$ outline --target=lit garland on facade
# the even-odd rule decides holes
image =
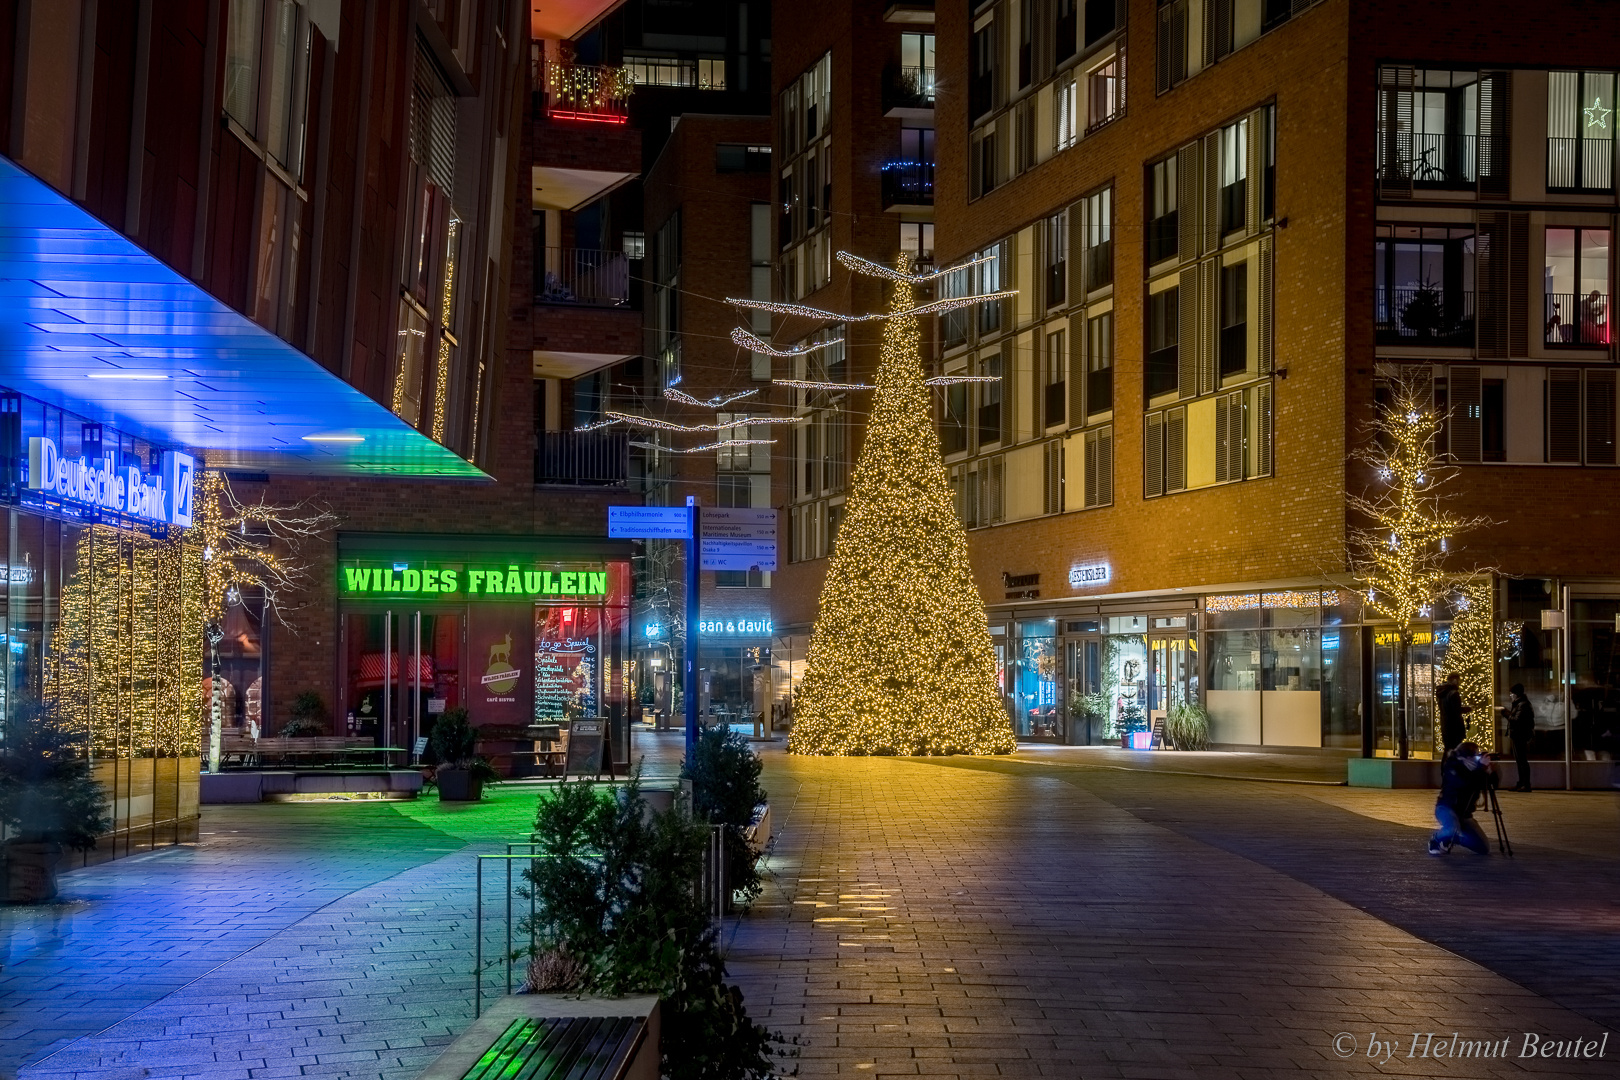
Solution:
[[[1373,421],[1366,445],[1354,456],[1372,469],[1381,488],[1372,494],[1348,497],[1349,509],[1364,523],[1347,530],[1349,561],[1368,610],[1393,622],[1397,637],[1397,679],[1398,753],[1406,758],[1409,738],[1405,711],[1407,655],[1416,623],[1427,622],[1435,608],[1454,587],[1458,575],[1445,567],[1456,556],[1455,538],[1490,521],[1484,517],[1463,517],[1446,511],[1444,486],[1458,474],[1435,449],[1446,418],[1433,407],[1428,388],[1418,380],[1406,376],[1392,382],[1393,400]]]
[[[1000,697],[986,615],[972,577],[965,533],[955,510],[919,362],[920,339],[911,282],[896,279],[891,317],[885,332],[872,415],[821,599],[804,677],[796,698],[789,751],[801,754],[1005,754],[1016,748],[1010,720]]]
[[[441,329],[435,377],[435,396],[431,435],[434,440],[443,444],[445,435],[446,414],[453,341],[449,328],[452,324],[457,264],[456,259],[457,245],[461,222],[458,218],[451,217],[448,227],[446,264],[441,299]]]

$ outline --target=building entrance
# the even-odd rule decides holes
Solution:
[[[418,737],[428,735],[434,722],[446,709],[464,705],[461,675],[464,632],[462,616],[456,611],[394,607],[344,614],[342,651],[346,670],[343,709],[346,735],[376,739],[376,746],[410,750]]]
[[[1196,649],[1185,628],[1178,628],[1166,633],[1154,633],[1149,636],[1149,672],[1147,702],[1149,731],[1157,729],[1167,720],[1170,709],[1189,701],[1189,688],[1195,685]],[[1158,619],[1154,622],[1173,622]]]

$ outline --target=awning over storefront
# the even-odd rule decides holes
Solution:
[[[311,358],[226,305],[10,161],[0,156],[0,384],[144,439],[199,451],[209,467],[301,474],[483,478],[485,474],[452,451],[428,438]]]

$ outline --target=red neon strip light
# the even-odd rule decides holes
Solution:
[[[628,116],[618,116],[566,111],[549,111],[548,116],[554,119],[565,119],[615,124],[625,124],[628,120]]]

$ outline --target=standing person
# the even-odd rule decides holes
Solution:
[[[1473,817],[1473,810],[1480,796],[1492,781],[1489,759],[1480,753],[1479,747],[1471,741],[1465,741],[1445,757],[1442,766],[1441,787],[1434,813],[1439,827],[1432,835],[1428,845],[1428,853],[1434,856],[1447,855],[1454,843],[1458,843],[1480,855],[1489,854],[1489,844],[1481,828]]]
[[[1516,683],[1510,689],[1510,701],[1504,712],[1509,734],[1512,741],[1517,769],[1517,782],[1512,790],[1526,792],[1531,791],[1529,752],[1530,743],[1534,735],[1534,711],[1526,696],[1523,683]]]
[[[1473,709],[1462,704],[1460,693],[1460,673],[1453,671],[1447,673],[1443,682],[1436,688],[1436,700],[1440,716],[1441,734],[1443,749],[1446,754],[1450,753],[1463,741],[1466,731],[1464,716]]]

